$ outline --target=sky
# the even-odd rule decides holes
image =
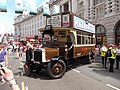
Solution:
[[[15,11],[15,0],[7,0],[7,12],[0,12],[0,34],[7,33],[14,33],[14,24],[13,26],[14,22],[14,17],[15,17],[20,14],[16,14]],[[39,7],[46,2],[50,1],[48,0],[36,0],[37,7]]]

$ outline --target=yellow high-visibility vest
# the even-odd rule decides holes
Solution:
[[[105,56],[106,54],[106,52],[105,51],[101,51],[101,56]]]
[[[111,49],[111,52],[112,56],[111,57],[107,57],[110,58],[115,59],[116,58],[116,54],[113,53],[113,49]]]

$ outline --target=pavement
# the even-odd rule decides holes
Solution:
[[[91,60],[94,61],[93,63],[85,65],[82,65],[75,68],[75,69],[79,71],[83,74],[99,81],[107,85],[107,86],[111,86],[112,87],[116,90],[120,90],[120,69],[114,69],[114,73],[109,72],[109,65],[109,61],[107,61],[107,66],[108,68],[106,69],[102,67],[102,65],[101,60],[102,62],[101,57],[99,57],[95,60]],[[115,63],[114,66],[115,68]]]

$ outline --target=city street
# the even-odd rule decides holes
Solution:
[[[20,90],[120,90],[120,0],[0,0],[0,30],[0,62],[1,66],[0,73],[0,90],[10,90],[15,89],[20,87]],[[8,69],[5,70],[2,66],[6,66]],[[8,60],[8,62],[4,62]],[[12,74],[11,69],[13,72]]]
[[[69,69],[62,78],[58,79],[49,79],[48,75],[47,74],[46,70],[43,70],[39,73],[35,74],[35,73],[33,74],[29,77],[23,75],[22,67],[20,66],[20,62],[16,54],[15,53],[11,53],[13,54],[8,55],[9,63],[9,68],[13,70],[15,76],[18,81],[19,87],[20,85],[21,90],[120,90],[120,70],[115,70],[115,72],[113,73],[109,73],[108,70],[102,68],[100,61],[98,62],[100,63],[94,63],[86,65],[78,65],[77,63],[76,67]],[[4,83],[6,84],[4,84],[0,86],[0,90],[11,90],[8,85],[8,84]],[[22,60],[22,63],[25,59],[25,53],[24,56]]]

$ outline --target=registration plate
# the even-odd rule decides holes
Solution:
[[[39,64],[41,63],[37,61],[36,61],[33,62]]]

